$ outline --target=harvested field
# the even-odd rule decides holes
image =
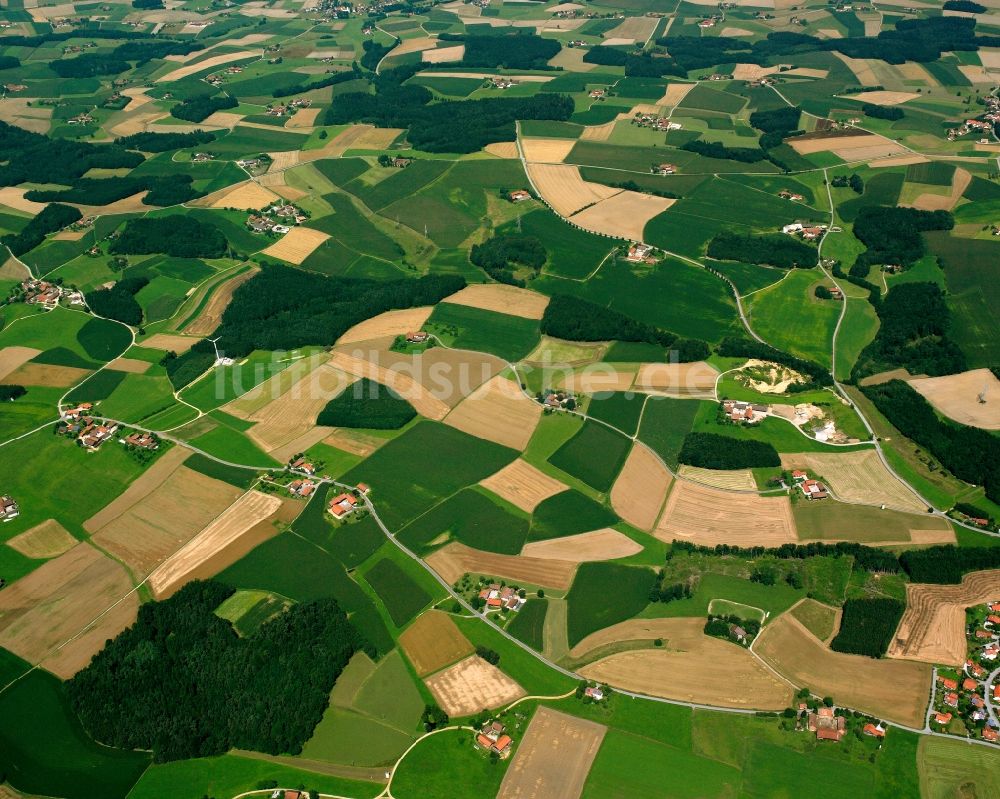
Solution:
[[[422,614],[399,636],[399,642],[418,675],[423,677],[468,656],[473,653],[474,648],[470,641],[465,637],[447,614],[433,609]]]
[[[835,697],[837,702],[910,727],[922,728],[931,687],[931,671],[930,666],[833,652],[813,635],[796,619],[787,613],[770,623],[756,640],[754,651],[780,673],[800,686],[808,686],[817,695]]]
[[[777,66],[765,67],[755,64],[737,63],[732,73],[735,80],[748,81],[757,81],[763,78],[778,72]]]
[[[444,418],[445,423],[472,435],[522,451],[527,445],[542,414],[542,406],[523,393],[518,383],[498,375],[477,389]]]
[[[581,795],[592,764],[602,744],[607,728],[603,725],[562,713],[542,705],[536,711],[505,775],[496,799],[578,799]]]
[[[435,49],[425,50],[421,52],[421,60],[426,63],[445,63],[457,61],[461,61],[464,56],[465,50],[465,45],[456,45],[454,46],[444,47]]]
[[[717,470],[695,467],[684,464],[679,467],[678,476],[695,483],[732,491],[756,491],[756,483],[750,469],[730,470]]]
[[[308,192],[302,190],[288,185],[286,181],[285,172],[269,172],[259,177],[258,182],[262,185],[270,188],[283,197],[289,200],[294,201],[302,198],[308,196]]]
[[[915,164],[927,163],[931,160],[921,155],[904,155],[882,158],[867,164],[871,168],[885,168],[899,166],[905,166]]]
[[[645,43],[654,32],[659,21],[657,18],[636,16],[624,19],[620,25],[603,34],[607,38],[627,39],[631,42]]]
[[[742,28],[734,27],[726,27],[721,30],[720,35],[726,37],[754,36],[753,32]]]
[[[174,446],[161,456],[141,475],[128,486],[124,492],[89,519],[82,523],[83,528],[89,533],[93,534],[126,512],[159,487],[183,462],[191,454],[190,450],[180,446]]]
[[[851,95],[851,98],[863,102],[886,106],[901,104],[913,99],[921,97],[921,95],[916,93],[899,91],[888,91],[881,90],[858,93]]]
[[[989,369],[983,368],[943,377],[916,378],[909,381],[911,386],[942,414],[959,423],[989,430],[1000,430],[1000,405],[995,398],[1000,397],[1000,382]],[[979,395],[984,391],[991,401],[984,403],[979,402]]]
[[[191,337],[180,335],[158,333],[141,342],[142,346],[149,348],[167,351],[172,351],[178,354],[186,352],[196,343],[200,340],[200,337]]]
[[[36,215],[47,206],[43,203],[39,203],[25,199],[24,196],[26,190],[12,186],[0,188],[0,205],[6,206],[21,211]]]
[[[394,352],[390,350],[375,351],[368,356],[385,368],[398,373],[410,375],[429,391],[431,395],[453,408],[485,383],[505,369],[506,363],[496,356],[470,350],[454,350],[443,347],[434,347],[421,353],[409,354]]]
[[[29,106],[30,100],[26,98],[15,98],[7,97],[0,105],[0,120],[37,133],[47,133],[51,127],[52,107],[35,107]]]
[[[116,371],[137,374],[144,374],[152,365],[150,362],[126,357],[120,357],[108,363],[106,368]]]
[[[572,562],[521,556],[503,555],[477,550],[457,542],[452,542],[430,555],[425,561],[449,584],[455,584],[465,573],[491,576],[561,590],[568,590],[575,575],[577,564]]]
[[[402,309],[388,311],[366,320],[348,329],[337,341],[338,347],[347,344],[397,336],[421,330],[427,319],[434,310],[433,305],[415,308]]]
[[[5,379],[13,384],[18,385],[66,388],[74,385],[90,374],[90,370],[81,368],[28,362],[23,364],[7,375]]]
[[[558,560],[578,563],[611,560],[627,557],[642,552],[642,546],[624,534],[609,528],[605,528],[570,536],[528,543],[523,548],[521,554],[527,557]]]
[[[679,480],[671,492],[659,522],[653,534],[664,541],[683,540],[707,546],[723,543],[746,547],[757,546],[777,546],[798,541],[789,498],[764,498],[754,494],[738,494]]]
[[[355,380],[343,372],[326,364],[322,364],[304,376],[278,397],[248,416],[249,420],[257,423],[246,434],[266,452],[271,452],[306,434],[315,426],[318,415],[326,405]],[[326,429],[318,438],[323,438],[330,431]]]
[[[44,667],[58,676],[67,679],[86,666],[108,638],[113,638],[135,620],[139,603],[127,571],[88,543],[79,543],[61,556],[44,564],[0,593],[0,645],[33,664],[44,663]],[[92,622],[95,627],[79,639],[68,642]],[[94,620],[114,605],[113,609],[96,622]]]
[[[918,196],[912,203],[913,207],[922,210],[952,210],[961,199],[963,194],[971,182],[972,176],[970,172],[959,167],[954,173],[951,186],[948,194],[925,193]]]
[[[263,250],[262,254],[281,259],[296,265],[300,264],[317,248],[331,236],[327,234],[313,229],[296,226],[283,236],[278,242]]]
[[[280,463],[286,462],[298,453],[306,451],[316,444],[322,442],[333,432],[333,428],[327,427],[311,427],[308,431],[272,450],[268,453],[272,458]]]
[[[516,142],[499,142],[489,144],[484,147],[484,151],[492,155],[505,159],[514,159],[519,157]]]
[[[303,153],[297,150],[293,151],[278,151],[267,153],[272,158],[272,162],[269,168],[269,173],[280,172],[291,168],[298,165],[303,160]],[[312,153],[318,151],[308,151]]]
[[[571,653],[583,653],[598,646],[624,640],[652,640],[663,638],[663,648],[619,652],[579,668],[580,675],[620,688],[682,701],[760,710],[778,710],[788,706],[793,690],[744,649],[703,633],[704,620],[700,618],[675,618],[668,619],[630,620],[589,636],[574,648]]]
[[[782,455],[782,467],[803,469],[824,477],[829,483],[837,497],[846,501],[874,505],[884,504],[888,507],[920,513],[926,511],[926,507],[909,489],[890,473],[882,463],[874,448],[859,451],[838,453],[799,453]]]
[[[530,138],[526,137],[521,139],[521,146],[525,159],[530,162],[549,163],[562,163],[576,144],[576,139],[544,138]]]
[[[281,198],[277,194],[265,188],[253,180],[249,180],[232,187],[228,187],[213,195],[207,205],[213,208],[234,208],[240,210],[257,210],[270,205]]]
[[[558,480],[545,474],[527,462],[519,458],[493,475],[481,481],[480,484],[500,497],[530,514],[542,501],[569,488]]]
[[[981,66],[975,65],[959,65],[958,69],[962,74],[970,83],[977,84],[987,83],[991,84],[995,83],[995,73]]]
[[[8,540],[7,545],[28,558],[37,559],[51,559],[63,554],[76,545],[77,540],[55,520],[49,519]]]
[[[715,398],[715,387],[719,372],[711,365],[705,362],[671,364],[663,363],[650,363],[641,365],[635,380],[635,389],[651,390],[682,398]]]
[[[244,119],[244,115],[230,112],[218,111],[212,114],[199,124],[206,128],[234,128]],[[259,127],[254,123],[246,123],[246,127]],[[266,129],[271,130],[273,126],[258,126]]]
[[[310,128],[316,125],[319,116],[323,110],[322,108],[308,108],[299,110],[287,121],[283,127],[293,129]]]
[[[109,132],[116,136],[127,136],[146,131],[153,123],[166,117],[167,113],[159,109],[154,109],[147,111],[140,111],[127,112],[124,119],[109,128]]]
[[[580,140],[589,141],[607,141],[613,132],[618,119],[599,125],[594,125],[585,127],[580,137]]]
[[[261,55],[262,50],[244,50],[215,56],[193,64],[189,64],[172,71],[157,79],[155,83],[162,83],[176,81],[196,73],[225,64]]]
[[[690,91],[697,84],[693,83],[670,83],[667,87],[664,96],[658,101],[658,105],[669,107],[673,107],[679,105]]]
[[[377,437],[354,430],[336,428],[322,439],[322,443],[342,450],[346,452],[366,457],[386,443],[386,439]]]
[[[966,574],[959,585],[907,584],[907,606],[887,653],[892,658],[955,666],[961,666],[966,659],[965,608],[988,601],[995,601],[1000,595],[1000,569]]]
[[[621,191],[621,192],[575,214],[569,220],[587,230],[609,236],[637,241],[642,241],[645,227],[649,220],[663,212],[673,205],[677,200],[633,191]]]
[[[504,706],[526,694],[518,683],[494,666],[473,655],[425,680],[426,685],[442,709],[452,718],[473,715],[485,709],[492,709]]]
[[[860,132],[856,135],[827,136],[811,138],[795,137],[787,141],[799,154],[804,155],[827,151],[836,152],[866,151],[875,147],[886,147],[890,146],[898,152],[902,150],[899,145],[881,136]],[[860,158],[877,156],[856,156]]]
[[[566,373],[561,380],[557,377],[556,382],[560,387],[575,393],[595,394],[599,393],[627,391],[631,388],[635,379],[635,372],[619,370],[605,363],[590,364],[583,371]]]
[[[402,40],[398,46],[392,50],[391,55],[394,57],[405,55],[414,52],[420,52],[424,50],[436,48],[437,43],[437,39],[425,36]]]
[[[42,352],[34,348],[19,346],[9,346],[0,349],[0,379],[3,379]]]
[[[180,465],[156,488],[99,530],[93,537],[94,542],[123,562],[138,575],[147,575],[208,525],[242,493],[239,489]]]
[[[851,71],[855,76],[861,86],[872,86],[881,85],[877,75],[869,62],[863,59],[855,59],[834,50],[833,55],[840,59]]]
[[[527,170],[532,183],[545,201],[560,216],[569,217],[580,210],[621,192],[621,190],[586,182],[581,178],[578,167],[571,165],[537,164],[528,164]]]
[[[185,334],[199,337],[211,335],[220,324],[222,315],[228,306],[236,289],[259,272],[259,268],[255,266],[245,272],[225,280],[214,288],[209,299],[197,316],[184,329]]]
[[[389,387],[412,404],[421,415],[439,421],[445,418],[451,410],[447,404],[433,395],[410,375],[384,368],[369,361],[344,352],[334,352],[329,363],[335,367],[358,377],[367,377]]]
[[[636,442],[633,446],[623,467],[610,492],[610,500],[612,507],[621,518],[638,528],[648,532],[654,528],[672,479],[670,472],[648,447]]]
[[[442,301],[530,319],[541,319],[549,302],[549,297],[526,289],[499,283],[471,284]]]
[[[149,578],[149,586],[158,598],[170,595],[191,579],[192,572],[214,555],[232,545],[253,527],[273,514],[282,504],[282,500],[275,496],[252,490],[242,496],[185,545],[166,560]]]

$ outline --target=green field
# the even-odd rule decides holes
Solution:
[[[649,593],[655,581],[655,573],[649,568],[598,562],[581,564],[567,597],[569,608],[567,626],[570,646],[574,646],[591,633],[633,617],[640,613],[649,604]]]
[[[364,579],[376,592],[397,627],[402,627],[411,620],[431,601],[431,597],[401,568],[391,559],[381,559],[365,572]]]
[[[536,650],[541,651],[544,643],[543,631],[545,619],[548,607],[548,600],[543,597],[529,597],[528,601],[515,615],[506,628],[509,633]]]
[[[470,785],[475,787],[476,794],[494,795],[499,788],[507,765],[504,761],[492,763],[486,754],[473,748],[473,738],[467,731],[449,730],[427,737],[416,746],[397,768],[392,787],[393,795],[401,799],[467,799]]]
[[[754,295],[747,304],[751,326],[771,345],[829,367],[832,337],[841,308],[841,303],[833,300],[820,300],[814,296],[814,287],[823,282],[823,276],[814,270],[791,270],[784,280]]]
[[[836,613],[834,609],[808,598],[789,612],[814,635],[824,642],[833,634],[835,627]]]
[[[608,508],[576,490],[571,489],[559,493],[543,501],[536,507],[532,518],[530,540],[541,540],[572,535],[602,528],[618,522],[617,516]]]
[[[558,449],[548,460],[551,464],[580,479],[598,491],[605,492],[609,491],[628,454],[630,443],[628,439],[604,425],[588,420],[575,436]]]
[[[519,510],[495,496],[487,496],[482,490],[467,488],[444,501],[400,530],[397,538],[410,548],[419,551],[432,549],[447,540],[456,540],[474,548],[504,554],[518,554],[528,536],[529,519]]]
[[[606,422],[629,436],[635,435],[646,398],[645,394],[630,392],[601,393],[594,395],[587,409],[587,414],[596,419]]]
[[[639,439],[655,452],[672,468],[678,468],[678,457],[685,436],[691,431],[701,403],[696,400],[684,400],[660,397],[652,397],[645,407],[639,431]]]
[[[740,577],[711,573],[701,575],[692,596],[667,603],[650,604],[643,616],[673,618],[678,617],[707,616],[709,605],[713,600],[724,600],[761,609],[774,616],[786,610],[806,594],[803,590],[793,588],[785,584],[765,585]]]
[[[537,321],[495,312],[445,302],[437,305],[424,328],[439,337],[447,346],[490,353],[509,361],[516,362],[525,356],[537,346],[540,337]]]

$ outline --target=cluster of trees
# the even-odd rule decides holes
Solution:
[[[833,298],[833,294],[829,288],[823,285],[817,285],[815,289],[814,294],[818,299],[829,300]]]
[[[985,486],[987,498],[1000,503],[1000,438],[985,430],[942,420],[923,396],[904,381],[893,380],[886,383],[863,387],[863,391],[881,413],[904,435],[928,451],[948,470],[961,480]]]
[[[318,415],[317,424],[322,426],[371,429],[398,429],[413,419],[417,412],[410,403],[390,388],[373,380],[362,378],[350,385],[336,397],[330,401]]]
[[[766,152],[762,148],[731,147],[724,145],[720,142],[707,142],[699,140],[694,140],[683,143],[679,149],[690,151],[707,158],[724,159],[736,161],[743,163],[755,163],[760,161],[769,160]]]
[[[363,43],[363,52],[360,62],[363,67],[371,71],[375,70],[381,60],[393,49],[399,44],[400,40],[396,38],[391,45],[382,45],[370,39],[366,39]]]
[[[482,35],[483,34],[467,35],[442,33],[438,36],[440,40],[464,43],[465,49],[461,64],[465,67],[544,70],[551,69],[547,62],[558,53],[561,48],[559,41],[538,36],[531,30],[520,28],[510,28],[505,33]]]
[[[364,641],[332,598],[294,606],[262,626],[255,635],[241,639],[230,622],[215,615],[214,610],[235,591],[217,582],[191,582],[168,600],[141,605],[136,623],[109,642],[84,670],[66,684],[71,702],[84,727],[98,741],[117,748],[152,750],[156,762],[221,754],[234,747],[275,754],[298,754],[328,706],[329,691],[353,654],[360,649],[375,657],[375,650]]]
[[[500,660],[500,654],[494,650],[481,645],[476,646],[476,655],[491,665],[497,665]]]
[[[778,147],[787,137],[803,132],[797,129],[801,113],[801,108],[790,106],[784,106],[779,108],[755,111],[751,115],[749,120],[751,125],[762,132],[759,142],[760,148],[765,151]],[[778,161],[771,158],[774,163],[781,165]]]
[[[160,253],[181,258],[216,258],[224,256],[228,247],[226,237],[215,225],[201,222],[191,216],[171,214],[167,216],[130,219],[119,237],[112,241],[108,251],[114,254],[143,254]]]
[[[141,307],[135,298],[136,294],[149,283],[149,279],[143,276],[121,279],[110,288],[94,290],[86,293],[85,298],[90,309],[97,315],[117,320],[131,326],[137,326],[141,324],[143,315]]]
[[[20,66],[21,64],[20,60],[13,56],[5,55],[0,57],[0,70],[12,69]]]
[[[18,233],[7,234],[0,239],[0,243],[8,247],[15,256],[24,254],[40,244],[49,233],[55,232],[81,219],[83,214],[75,207],[53,203],[47,206],[37,215]]]
[[[678,457],[679,462],[697,467],[713,469],[736,469],[780,466],[780,458],[772,443],[750,439],[740,439],[714,433],[692,432],[686,435]]]
[[[238,103],[237,99],[230,95],[209,96],[203,95],[186,99],[172,107],[170,113],[173,117],[186,121],[198,123],[203,121],[212,114],[218,111],[236,107]]]
[[[154,41],[128,41],[105,53],[83,53],[74,57],[56,60],[48,63],[49,68],[62,78],[84,78],[108,75],[117,75],[132,68],[133,63],[140,66],[153,59],[175,54],[182,55],[202,49],[204,45],[165,39],[158,39]]]
[[[502,283],[523,287],[527,282],[514,276],[514,270],[520,267],[528,267],[537,275],[547,260],[547,252],[541,241],[536,236],[512,233],[496,235],[482,244],[473,245],[470,252],[470,261],[481,268],[492,278]]]
[[[954,219],[951,213],[945,210],[926,211],[907,207],[866,206],[859,211],[853,226],[854,235],[867,246],[866,252],[860,253],[849,273],[863,278],[867,277],[873,264],[890,264],[909,267],[926,253],[926,245],[920,233],[935,230],[951,230],[954,226]]]
[[[201,196],[204,194],[194,189],[192,176],[183,174],[113,177],[99,179],[81,178],[74,181],[71,188],[63,190],[31,190],[25,193],[26,199],[39,202],[65,202],[95,205],[105,205],[147,190],[147,194],[143,199],[143,204],[157,206],[176,205]]]
[[[681,599],[692,597],[692,590],[690,582],[686,581],[677,583],[667,584],[664,583],[665,572],[661,569],[658,575],[657,581],[650,590],[649,597],[649,602],[654,603],[666,603]]]
[[[324,124],[331,125],[352,122],[368,122],[380,127],[400,127],[409,129],[408,139],[415,148],[431,152],[474,152],[489,143],[512,140],[515,135],[515,120],[568,120],[574,111],[573,101],[564,95],[544,92],[531,97],[490,98],[478,100],[431,102],[434,96],[425,87],[402,84],[420,68],[416,65],[389,70],[371,79],[376,92],[352,92],[341,94],[326,112]]]
[[[323,78],[311,81],[307,81],[277,88],[272,91],[272,97],[279,98],[289,96],[327,87],[350,81],[361,77],[361,73],[357,63],[353,63],[351,70],[346,70],[333,73]]]
[[[718,544],[714,548],[683,541],[673,541],[667,551],[666,560],[671,560],[676,553],[687,553],[720,556],[734,556],[751,559],[774,558],[785,560],[803,560],[814,557],[852,557],[856,567],[874,573],[898,573],[901,568],[896,555],[889,551],[865,546],[854,542],[844,542],[829,544],[817,542],[806,544],[784,544],[779,547],[771,548],[761,546],[747,547],[725,544]]]
[[[720,231],[709,243],[706,253],[709,257],[720,260],[729,260],[770,265],[787,269],[796,268],[810,268],[816,264],[817,252],[814,247],[794,237],[781,234],[767,234],[759,235],[734,233],[729,231]]]
[[[969,503],[959,502],[954,505],[954,510],[975,519],[986,519],[991,526],[994,522],[994,518],[991,513],[983,509]]]
[[[687,73],[674,59],[660,54],[654,55],[648,52],[627,51],[613,46],[593,47],[584,54],[583,62],[609,66],[625,66],[625,76],[634,77],[662,77],[669,76],[686,77]]]
[[[966,370],[966,358],[959,348],[948,336],[951,324],[951,317],[944,292],[935,282],[918,282],[895,285],[876,308],[881,324],[874,339],[861,353],[852,373],[854,379],[896,367],[906,367],[912,374],[945,375]]]
[[[834,651],[877,658],[884,655],[905,609],[905,602],[889,597],[848,599],[844,604],[839,632],[830,645]]]
[[[971,0],[946,0],[943,6],[943,10],[959,11],[969,13],[986,13],[989,9],[982,4],[974,2]]]
[[[831,185],[835,187],[849,187],[858,194],[864,193],[864,181],[858,173],[853,173],[849,176],[845,175],[837,175],[831,179]]]
[[[901,108],[894,106],[884,106],[868,103],[862,104],[862,111],[864,115],[869,117],[893,121],[902,119],[905,115]]]
[[[906,551],[900,555],[900,563],[913,582],[921,583],[950,584],[959,584],[965,574],[974,571],[1000,568],[1000,547],[958,547],[951,545],[940,545],[923,549]]]
[[[364,320],[389,310],[432,305],[465,286],[465,279],[455,275],[427,275],[420,278],[389,281],[328,277],[288,267],[266,264],[260,272],[237,289],[213,337],[220,337],[218,348],[231,357],[243,357],[256,349],[281,350],[313,345],[331,346],[347,329]],[[163,363],[174,386],[180,388],[209,368],[214,360],[214,349],[211,342],[203,339],[182,356],[168,354]]]
[[[425,707],[421,717],[421,723],[425,731],[429,732],[440,727],[448,726],[449,722],[449,717],[442,709],[435,704],[427,704]]]
[[[761,342],[747,338],[730,336],[723,339],[717,350],[718,354],[724,357],[742,357],[776,362],[810,377],[812,386],[827,386],[833,384],[833,379],[829,371],[817,363],[796,357]]]
[[[132,7],[136,9],[147,10],[160,9],[164,8],[163,0],[132,0]]]
[[[8,401],[12,401],[26,394],[26,390],[24,386],[13,384],[0,384],[0,401],[4,402]]]
[[[554,337],[575,341],[611,341],[647,342],[675,350],[681,363],[702,360],[711,352],[706,342],[695,339],[682,339],[671,333],[607,307],[569,295],[555,294],[551,298],[540,323],[540,332]]]
[[[193,147],[214,141],[217,137],[215,133],[201,130],[197,130],[187,133],[165,133],[143,132],[117,138],[114,143],[127,149],[153,153],[157,153]]]
[[[145,161],[141,154],[128,151],[116,145],[96,145],[68,139],[53,139],[0,121],[0,186],[12,186],[28,181],[36,183],[49,183],[69,185],[93,168],[133,168]]]
[[[760,630],[760,622],[755,619],[745,619],[733,614],[728,615],[709,615],[703,632],[708,635],[726,639],[730,639],[730,625],[740,626],[747,634],[748,638],[756,637]]]

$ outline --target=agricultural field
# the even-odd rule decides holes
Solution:
[[[630,0],[383,4],[9,1],[0,22],[0,798],[226,799],[253,794],[413,799],[633,799],[781,799],[826,791],[876,799],[975,799],[999,792],[988,729],[974,747],[925,735],[933,666],[956,668],[967,658],[966,607],[1000,600],[998,385],[1000,155],[1000,0],[878,5]],[[848,732],[837,744],[816,738],[794,714],[800,689],[832,701]],[[156,712],[111,686],[169,685],[178,701]],[[723,398],[768,406],[764,420],[726,417]],[[809,502],[792,471],[824,483],[830,497]],[[876,630],[859,630],[870,607],[886,609]],[[256,651],[269,653],[235,680],[231,670]],[[888,726],[884,739],[861,734],[867,718]],[[476,737],[497,720],[511,740]]]

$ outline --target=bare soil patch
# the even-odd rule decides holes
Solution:
[[[245,272],[223,281],[214,288],[209,299],[197,316],[185,328],[185,334],[195,336],[208,336],[220,325],[222,315],[228,306],[236,289],[259,272],[259,268],[255,266]]]
[[[495,554],[474,549],[458,542],[452,542],[430,555],[425,561],[448,583],[453,584],[466,573],[498,577],[548,588],[568,590],[576,573],[577,563],[548,559]]]
[[[625,18],[621,24],[604,34],[605,38],[613,38],[628,39],[632,42],[644,43],[654,32],[659,22],[659,18],[635,16]]]
[[[498,283],[473,284],[446,298],[444,302],[457,304],[530,319],[541,319],[549,302],[549,297],[530,290]]]
[[[464,57],[465,49],[465,45],[457,45],[453,46],[439,48],[422,51],[421,60],[426,63],[445,63],[459,61]]]
[[[755,81],[778,72],[777,66],[765,67],[754,64],[739,63],[734,67],[733,76],[734,80],[749,81]]]
[[[582,371],[566,373],[561,380],[557,377],[556,381],[562,388],[575,393],[595,394],[605,392],[617,392],[630,390],[635,379],[635,372],[617,369],[610,365],[603,363],[589,365]]]
[[[410,332],[420,331],[427,319],[433,311],[433,305],[415,308],[401,309],[385,312],[362,322],[348,329],[337,341],[338,346],[351,343],[370,341],[376,339],[404,335]]]
[[[927,163],[931,160],[923,156],[917,155],[909,156],[905,155],[896,156],[878,159],[869,163],[869,167],[874,168],[885,168],[899,166],[905,166],[913,164]]]
[[[72,386],[90,374],[90,370],[81,368],[28,362],[23,364],[5,377],[11,383],[17,385],[38,386],[64,388]]]
[[[386,443],[386,439],[380,438],[354,430],[334,428],[322,441],[324,443],[347,452],[366,457]]]
[[[846,501],[874,505],[884,504],[889,507],[922,513],[926,508],[911,491],[888,471],[873,449],[853,452],[831,453],[799,453],[782,455],[782,467],[789,469],[804,469],[826,478],[837,497]]]
[[[664,541],[685,540],[708,546],[724,543],[746,547],[755,546],[779,546],[785,543],[796,543],[798,539],[788,497],[766,498],[753,494],[738,494],[685,481],[677,481],[667,500],[663,513],[653,534]]]
[[[18,369],[40,353],[42,351],[34,348],[19,346],[9,346],[0,349],[0,379],[6,378],[10,374]]]
[[[310,128],[315,126],[318,118],[324,109],[320,108],[307,108],[298,110],[291,118],[287,120],[284,126],[286,128],[293,129]]]
[[[686,398],[700,397],[715,398],[715,387],[719,372],[712,366],[705,362],[671,364],[665,363],[650,363],[641,365],[635,380],[635,388],[642,390],[652,390],[679,397]]]
[[[481,386],[455,408],[445,419],[445,423],[465,432],[521,451],[526,447],[542,414],[542,406],[523,394],[518,383],[498,375]]]
[[[575,139],[543,138],[522,138],[521,143],[522,150],[526,159],[531,162],[548,163],[562,163],[572,150],[576,143]]]
[[[57,521],[49,519],[10,539],[6,543],[24,556],[34,559],[51,559],[63,554],[77,544],[77,540]]]
[[[283,236],[279,241],[263,250],[262,254],[281,259],[298,266],[316,249],[331,236],[327,234],[313,229],[296,226]]]
[[[961,666],[966,659],[965,608],[1000,598],[1000,569],[966,574],[959,585],[907,584],[907,606],[887,653],[888,657],[937,664]]]
[[[568,217],[585,208],[620,192],[621,190],[586,182],[582,179],[577,166],[562,164],[528,164],[527,170],[533,184],[547,204],[560,216]]]
[[[64,678],[70,677],[86,665],[107,639],[115,636],[135,619],[139,603],[126,570],[88,543],[80,543],[59,557],[44,564],[0,593],[0,645],[33,664],[44,662],[45,668]],[[94,628],[100,632],[99,642],[90,635],[69,645],[63,645],[119,600],[123,600],[115,610],[101,618]]]
[[[610,643],[614,641],[663,638],[663,648],[627,651],[611,655],[578,669],[582,676],[625,689],[682,701],[760,710],[778,710],[788,706],[793,692],[789,685],[777,677],[746,650],[703,633],[704,619],[676,618],[668,619],[634,620],[617,625],[588,637],[578,647],[589,641],[592,649],[595,641]],[[595,638],[604,633],[607,640]]]
[[[170,72],[156,80],[156,83],[162,83],[176,81],[188,76],[217,66],[252,57],[261,55],[262,50],[243,50],[210,57],[196,63],[186,65]]]
[[[901,104],[913,99],[921,97],[921,95],[913,92],[879,90],[879,91],[862,92],[858,94],[852,95],[852,99],[856,99],[860,101],[885,106]]]
[[[492,155],[505,159],[514,159],[519,157],[516,142],[499,142],[489,144],[484,147],[484,151]]]
[[[989,369],[981,368],[953,375],[912,379],[909,384],[922,395],[942,414],[959,423],[990,430],[1000,430],[1000,382]],[[979,396],[985,392],[986,403],[979,402]]]
[[[222,513],[241,493],[239,489],[180,465],[156,488],[123,513],[100,529],[93,537],[94,542],[118,558],[138,575],[145,575],[151,572]]]
[[[645,227],[650,220],[672,206],[677,200],[633,191],[623,191],[573,215],[570,221],[587,230],[601,234],[636,241],[642,241]]]
[[[366,377],[389,387],[412,404],[421,415],[439,421],[449,414],[450,408],[441,400],[434,396],[410,375],[387,369],[363,358],[343,352],[335,352],[331,358],[330,364],[335,367],[358,377]]]
[[[602,529],[560,538],[528,543],[523,548],[521,554],[528,557],[566,561],[578,563],[611,560],[630,556],[642,551],[642,546],[624,534],[609,528]]]
[[[833,152],[846,160],[862,160],[897,154],[903,152],[903,148],[898,144],[879,135],[863,133],[859,135],[812,138],[796,137],[788,141],[798,153],[803,155],[827,151]]]
[[[432,609],[419,616],[416,621],[400,635],[399,643],[410,660],[419,676],[423,677],[470,655],[474,650],[473,645],[461,632],[449,616],[443,612]]]
[[[607,141],[613,132],[618,119],[599,125],[593,125],[585,127],[580,137],[581,140],[590,141]]]
[[[472,715],[484,709],[492,709],[504,706],[526,694],[523,688],[511,678],[494,666],[474,655],[426,679],[425,683],[439,704],[451,718]]]
[[[633,446],[623,467],[610,492],[610,502],[616,513],[623,519],[638,528],[648,532],[654,528],[668,490],[673,479],[670,473],[660,460],[645,446],[637,442]]]
[[[149,584],[157,598],[170,595],[191,579],[191,573],[212,556],[234,543],[254,526],[271,516],[282,504],[281,498],[253,490],[242,496],[186,544],[165,561],[149,578]]]
[[[815,694],[833,696],[837,703],[853,707],[886,719],[915,728],[922,728],[931,686],[931,669],[926,665],[839,653],[831,650],[809,632],[797,619],[787,613],[766,626],[754,645],[755,652],[779,672],[798,685],[810,687]]]
[[[200,337],[191,337],[187,336],[158,333],[141,342],[142,346],[154,349],[158,349],[166,351],[172,351],[178,354],[186,352],[196,343],[200,340]]]
[[[599,750],[607,729],[604,725],[565,714],[544,706],[537,709],[506,773],[496,799],[526,799],[531,796],[548,799],[578,799],[581,795],[592,764]]]
[[[542,501],[569,488],[558,480],[542,472],[527,462],[519,458],[493,475],[481,481],[480,484],[500,497],[530,514]]]
[[[120,357],[108,363],[107,366],[111,370],[137,374],[144,374],[152,365],[150,362],[126,357]]]

